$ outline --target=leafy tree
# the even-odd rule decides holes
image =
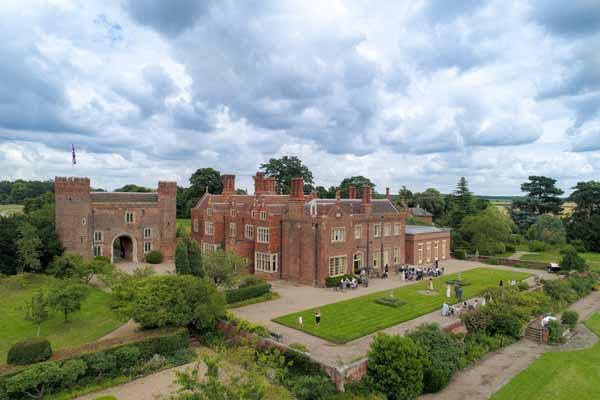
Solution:
[[[397,204],[401,207],[413,207],[415,206],[415,202],[413,200],[413,192],[409,190],[406,186],[403,185],[399,191],[398,196]]]
[[[521,191],[526,192],[528,197],[524,200],[518,200],[514,202],[516,207],[534,214],[539,215],[547,213],[559,214],[562,210],[562,201],[559,196],[565,193],[561,189],[556,187],[556,180],[543,176],[529,176],[529,182],[526,182],[521,185]]]
[[[34,322],[37,326],[37,336],[40,336],[41,324],[49,319],[48,304],[48,300],[45,294],[41,288],[30,300],[26,305],[26,312],[25,319]]]
[[[231,252],[226,252],[219,250],[215,252],[203,255],[203,263],[206,275],[210,279],[217,285],[230,286],[233,282],[233,278],[239,273],[241,268],[245,266],[243,258]]]
[[[51,192],[46,192],[36,197],[28,198],[23,201],[24,206],[23,211],[27,214],[32,212],[38,210],[46,205],[54,203],[54,194]]]
[[[56,256],[59,256],[64,252],[56,231],[55,218],[55,206],[53,202],[42,205],[39,209],[29,212],[26,216],[29,222],[36,227],[38,235],[42,243],[40,260],[42,268],[46,268],[49,264]]]
[[[355,176],[343,179],[338,187],[342,198],[348,197],[348,189],[351,185],[356,188],[356,195],[359,199],[362,197],[363,187],[366,186],[371,186],[373,194],[374,192],[375,184],[369,179],[363,176]]]
[[[19,262],[18,251],[18,247],[15,232],[17,232],[24,219],[24,215],[14,215],[0,218],[0,274],[12,275],[17,273],[17,268],[22,268]]]
[[[24,394],[29,398],[38,399],[42,399],[48,390],[54,387],[61,387],[65,373],[60,363],[52,361],[36,364],[11,377],[6,380],[6,389],[10,399],[11,394],[15,398],[21,398]]]
[[[177,244],[175,252],[175,269],[177,274],[180,275],[191,274],[188,252],[188,246],[185,239]]]
[[[144,328],[153,328],[167,326],[185,326],[192,323],[198,329],[213,328],[218,318],[224,316],[224,298],[217,290],[214,284],[205,279],[198,278],[190,275],[162,275],[160,276],[153,276],[133,281],[134,287],[126,293],[130,297],[128,306],[122,311],[126,313]]]
[[[448,196],[447,200],[450,204],[450,209],[447,221],[443,221],[453,227],[459,227],[466,216],[474,215],[477,211],[476,203],[476,199],[470,190],[466,178],[461,177],[454,192]]]
[[[590,181],[586,182],[578,182],[569,198],[569,200],[576,203],[576,213],[577,213],[589,218],[594,214],[600,214],[600,182],[594,181]]]
[[[300,159],[295,156],[284,156],[278,159],[272,158],[266,163],[260,165],[260,169],[263,169],[267,175],[272,176],[276,178],[276,183],[277,191],[282,194],[289,194],[291,189],[291,179],[302,177],[305,185],[305,192],[310,191],[314,182],[312,172],[304,165]]]
[[[199,244],[194,240],[186,238],[184,240],[180,241],[176,248],[175,257],[176,274],[190,274],[199,277],[205,277],[205,272],[203,268],[202,261],[203,260]]]
[[[578,214],[572,216],[566,225],[567,231],[567,235],[571,242],[578,240],[583,242],[585,247],[589,251],[600,252],[600,229],[597,228],[600,226],[600,214],[594,214],[589,218]]]
[[[266,385],[262,376],[253,368],[247,373],[240,375],[233,375],[227,383],[221,382],[219,378],[219,359],[215,357],[205,356],[202,358],[207,368],[203,380],[200,376],[200,371],[199,364],[194,370],[175,373],[177,377],[176,382],[180,387],[176,395],[172,396],[171,399],[176,400],[261,400],[266,398]]]
[[[576,250],[572,248],[566,248],[562,253],[562,258],[560,264],[561,268],[567,271],[584,271],[588,269],[586,262],[581,256],[579,256]]]
[[[405,400],[416,399],[423,391],[424,370],[428,365],[428,359],[425,351],[410,338],[397,335],[393,336],[379,333],[370,345],[367,379],[369,386],[387,395],[388,400]]]
[[[70,252],[67,252],[61,256],[57,257],[50,263],[48,272],[57,278],[61,279],[78,278],[79,276],[87,274],[87,267],[83,264],[86,264],[82,256],[78,254]]]
[[[141,193],[148,192],[152,192],[155,190],[148,188],[144,187],[133,184],[127,184],[120,188],[114,190],[117,192],[143,192]]]
[[[64,281],[49,290],[48,302],[50,306],[58,311],[63,313],[65,322],[68,322],[68,315],[73,312],[80,310],[83,300],[87,297],[88,293],[87,287],[81,284],[68,281]]]
[[[495,207],[488,207],[487,209],[475,215],[465,217],[459,230],[463,240],[469,244],[469,249],[473,252],[478,251],[483,255],[492,255],[504,252],[506,244],[510,242],[513,229],[513,224],[511,220]]]
[[[201,195],[205,192],[207,187],[210,193],[217,194],[221,193],[223,189],[223,185],[220,172],[212,168],[202,168],[195,171],[191,176],[189,180],[192,188],[193,188]]]
[[[23,273],[25,269],[32,271],[37,271],[41,268],[41,264],[40,260],[42,243],[38,235],[37,230],[34,226],[27,222],[25,222],[20,226],[18,231],[19,235],[19,239],[17,241],[19,263],[17,267],[17,273]]]
[[[555,245],[563,245],[566,241],[566,232],[565,227],[561,219],[548,214],[543,214],[537,218],[535,223],[530,227],[527,233],[528,240],[536,240]]]
[[[427,188],[424,192],[420,193],[416,193],[413,197],[412,202],[417,205],[426,210],[432,214],[435,220],[440,219],[444,214],[446,206],[445,204],[445,200],[441,193],[437,190],[432,188]]]
[[[335,186],[330,186],[328,190],[324,187],[322,186],[318,186],[314,189],[318,197],[323,199],[326,198],[335,198],[336,190],[337,190]]]

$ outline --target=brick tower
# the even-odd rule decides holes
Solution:
[[[91,253],[90,240],[91,236],[89,224],[90,215],[91,211],[90,182],[89,178],[65,177],[55,177],[55,212],[56,230],[63,247],[73,252],[86,256]]]

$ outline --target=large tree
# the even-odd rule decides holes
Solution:
[[[199,277],[204,277],[205,274],[202,263],[202,256],[199,244],[194,240],[187,238],[179,242],[176,248],[175,257],[175,261],[176,273],[182,275],[187,274]]]
[[[584,216],[590,218],[592,214],[600,214],[600,182],[594,181],[590,181],[586,182],[578,182],[572,189],[574,190],[568,199],[576,203],[576,213]]]
[[[476,197],[471,192],[466,178],[461,177],[458,182],[455,191],[445,199],[450,203],[450,211],[446,223],[453,227],[459,227],[465,217],[476,214],[478,210]]]
[[[556,180],[545,176],[529,176],[529,182],[526,182],[521,185],[521,191],[527,192],[527,198],[523,200],[519,200],[515,201],[515,206],[522,210],[528,211],[533,214],[539,215],[547,213],[559,214],[562,210],[562,200],[559,196],[565,192],[556,186]]]
[[[17,243],[19,262],[17,266],[17,273],[23,273],[26,268],[29,271],[37,271],[41,269],[41,264],[40,260],[42,244],[41,240],[38,235],[37,229],[29,223],[25,221],[19,228],[18,233],[19,237]]]
[[[432,214],[436,220],[440,219],[444,214],[446,206],[445,204],[445,200],[441,193],[437,190],[432,188],[428,188],[423,192],[415,194],[413,198],[413,203],[426,210]]]
[[[560,218],[547,214],[537,217],[536,222],[527,230],[527,238],[530,240],[536,240],[545,242],[554,245],[561,245],[566,243],[566,232],[564,224]]]
[[[400,189],[398,195],[397,204],[401,207],[414,207],[415,205],[414,201],[413,200],[414,195],[413,192],[403,185]]]
[[[155,190],[148,188],[144,187],[133,184],[127,184],[120,188],[114,190],[117,192],[152,192]]]
[[[88,290],[85,285],[68,281],[63,281],[51,289],[48,296],[48,302],[50,306],[58,311],[63,313],[65,322],[68,322],[68,315],[73,312],[81,309],[81,304],[88,294]]]
[[[289,194],[291,186],[291,179],[300,177],[303,178],[305,187],[305,192],[312,190],[314,183],[312,172],[304,165],[300,159],[295,156],[284,156],[278,159],[272,158],[266,163],[261,164],[260,168],[268,175],[276,178],[276,183],[277,191],[282,194]]]
[[[363,176],[353,176],[348,178],[343,179],[337,189],[340,193],[341,197],[344,198],[348,197],[348,188],[352,186],[356,188],[356,195],[359,199],[362,197],[363,187],[366,186],[370,186],[374,195],[375,185],[370,179]]]
[[[209,193],[214,194],[218,194],[222,193],[223,185],[220,172],[212,168],[199,168],[191,176],[189,180],[191,185],[189,188],[177,187],[177,218],[190,218],[190,211],[204,194],[208,188]]]
[[[458,231],[464,241],[469,244],[469,249],[473,252],[478,251],[483,255],[494,255],[505,251],[506,244],[510,243],[514,225],[512,221],[499,210],[495,207],[489,207],[475,215],[466,216],[462,222]]]

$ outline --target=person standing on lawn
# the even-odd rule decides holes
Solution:
[[[303,319],[302,315],[299,315],[298,318],[298,323],[300,327],[303,327]]]
[[[315,318],[316,326],[319,327],[320,325],[321,318],[321,314],[320,309],[317,309],[316,313],[315,314]]]

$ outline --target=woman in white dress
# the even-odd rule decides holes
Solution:
[[[449,298],[451,297],[451,285],[448,284],[447,286],[446,293],[446,297]]]

